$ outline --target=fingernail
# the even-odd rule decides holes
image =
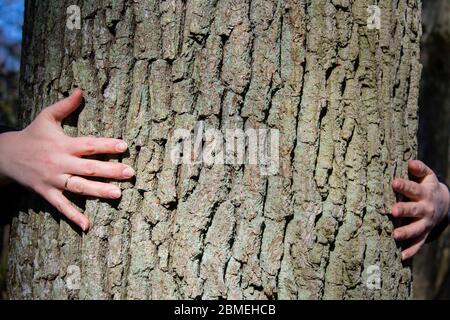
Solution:
[[[135,175],[135,171],[132,168],[128,167],[123,170],[123,176],[126,178],[130,178],[134,176]]]
[[[117,151],[122,152],[126,151],[128,149],[128,145],[124,142],[121,142],[117,144],[116,147]]]
[[[82,228],[84,232],[87,232],[88,231],[90,226],[89,222],[87,222],[83,224]]]
[[[394,207],[392,211],[392,214],[396,216],[399,215],[403,214],[402,213],[402,211],[401,207]]]
[[[110,197],[116,199],[116,198],[120,198],[121,196],[121,190],[117,188],[117,190],[115,187],[113,190],[112,188],[109,192]]]

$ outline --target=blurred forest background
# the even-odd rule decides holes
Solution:
[[[420,97],[419,150],[419,158],[429,165],[448,185],[450,181],[450,33],[450,0],[423,0],[423,21],[422,60],[423,68]],[[0,0],[0,125],[17,126],[17,120],[16,107],[18,103],[18,87],[20,63],[21,33],[23,18],[23,0]],[[414,280],[414,299],[450,299],[450,227],[437,241],[427,245],[415,258],[413,264]],[[0,226],[0,299],[5,298],[5,281],[7,264],[8,232],[8,226]],[[6,214],[0,208],[0,218]]]
[[[12,127],[17,127],[17,119],[18,91],[20,60],[24,6],[24,0],[0,0],[0,125],[4,125]],[[8,234],[8,226],[0,223],[0,299],[6,298],[5,293],[7,262]],[[3,207],[0,207],[0,222],[4,221],[4,217],[7,212],[2,212]]]

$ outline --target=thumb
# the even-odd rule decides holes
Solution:
[[[68,97],[58,102],[47,108],[48,114],[52,116],[56,121],[61,122],[77,109],[81,103],[83,98],[83,93],[81,89],[75,89],[72,94]]]

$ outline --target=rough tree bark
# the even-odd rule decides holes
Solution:
[[[66,9],[73,1],[27,1],[21,91],[24,126],[45,106],[68,94],[74,86],[85,91],[85,105],[79,115],[64,125],[69,134],[122,137],[130,144],[130,153],[120,160],[137,168],[137,180],[120,184],[124,195],[118,203],[89,199],[79,204],[94,225],[87,235],[81,235],[38,199],[26,197],[12,225],[8,291],[11,298],[96,298],[112,299],[200,298],[291,299],[304,298],[408,298],[411,294],[411,269],[400,261],[399,250],[391,236],[393,225],[387,213],[395,199],[390,186],[393,175],[406,175],[406,160],[416,157],[417,105],[420,71],[419,54],[421,4],[419,0],[378,0],[381,11],[381,30],[366,27],[370,1],[328,0],[194,0],[76,1],[82,9],[82,30],[66,30]],[[174,166],[168,155],[167,138],[176,128],[192,128],[201,119],[207,128],[271,128],[280,130],[280,169],[276,176],[261,176],[256,165]],[[370,267],[380,268],[381,286],[379,290],[367,285]]]

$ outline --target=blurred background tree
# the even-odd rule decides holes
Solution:
[[[450,63],[448,59],[450,52],[450,0],[424,0],[423,5],[423,22],[422,57],[423,71],[421,87],[420,104],[419,158],[423,160],[438,173],[443,180],[450,184]],[[17,122],[16,115],[16,108],[18,101],[18,72],[20,65],[20,57],[21,33],[23,17],[23,0],[0,0],[0,125],[16,126]],[[416,257],[414,261],[414,297],[421,299],[450,299],[450,229],[446,233],[433,243],[427,245]],[[4,288],[6,272],[7,230],[0,227],[0,299],[4,297]]]
[[[440,177],[442,181],[450,182],[450,159],[449,155],[450,135],[450,63],[448,59],[450,52],[450,0],[438,0],[430,1],[423,1],[423,17],[422,60],[423,68],[419,103],[420,109],[419,118],[419,158],[429,165]],[[414,274],[414,297],[420,299],[450,299],[450,228],[447,228],[446,232],[436,241],[425,246],[416,257],[413,264]]]
[[[0,0],[0,124],[12,126],[16,124],[16,109],[18,93],[18,73],[20,65],[20,60],[23,14],[23,1],[13,0]]]

